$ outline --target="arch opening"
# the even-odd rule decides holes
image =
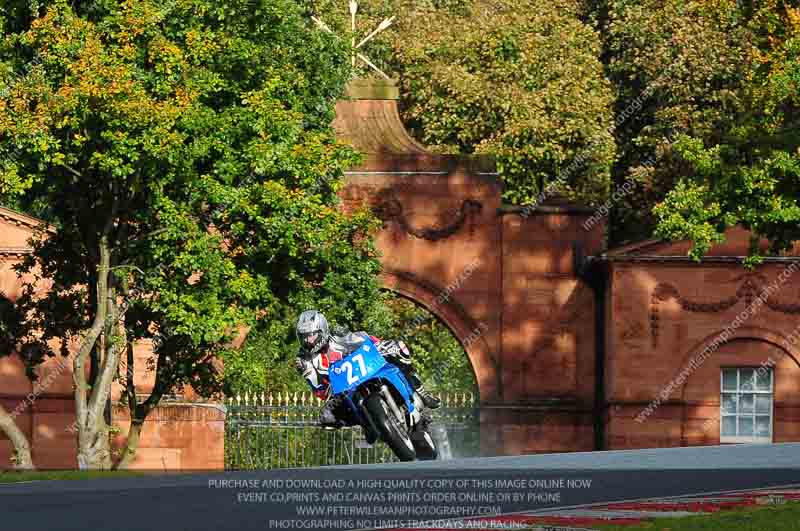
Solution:
[[[391,296],[387,303],[394,319],[390,337],[403,340],[412,351],[414,365],[427,388],[439,394],[468,393],[478,396],[478,388],[475,370],[463,344],[456,335],[442,319],[409,297],[385,289]]]
[[[488,328],[485,324],[472,322],[457,306],[450,297],[442,297],[443,293],[398,274],[385,271],[382,275],[384,289],[411,301],[425,309],[448,328],[464,350],[472,368],[475,377],[478,395],[482,403],[499,400],[499,371],[484,335]]]

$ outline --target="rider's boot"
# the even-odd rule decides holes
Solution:
[[[441,406],[441,400],[437,397],[426,390],[415,370],[408,365],[403,372],[414,390],[418,394],[424,405],[430,409],[435,409]]]
[[[367,444],[372,445],[377,441],[377,434],[371,429],[363,428],[363,431],[365,439],[367,443]]]
[[[333,396],[325,403],[320,413],[319,420],[319,424],[323,427],[337,429],[344,427],[346,423],[337,417],[336,410],[338,408],[340,401],[337,396]]]
[[[416,388],[415,390],[422,400],[426,407],[430,409],[435,409],[441,406],[441,400],[437,397],[425,389],[421,384],[420,387]]]

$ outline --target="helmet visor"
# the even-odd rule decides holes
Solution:
[[[313,348],[318,342],[321,336],[320,331],[312,331],[314,332],[301,333],[299,335],[301,346],[307,349]]]

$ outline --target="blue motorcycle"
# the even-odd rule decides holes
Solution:
[[[422,412],[423,404],[399,369],[386,361],[370,338],[366,338],[360,347],[342,359],[331,363],[328,372],[332,393],[343,395],[345,403],[371,440],[379,439],[386,443],[401,461],[426,460],[436,459],[438,454],[436,446],[428,430],[430,416]]]

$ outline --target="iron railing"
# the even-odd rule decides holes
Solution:
[[[225,459],[226,470],[244,470],[390,462],[396,460],[390,449],[382,441],[370,446],[366,442],[360,427],[331,430],[320,428],[317,423],[323,402],[310,393],[247,393],[225,399],[226,410]],[[477,402],[471,393],[453,393],[442,396],[443,406],[433,412],[432,434],[439,444],[441,458],[479,456],[479,435]]]

